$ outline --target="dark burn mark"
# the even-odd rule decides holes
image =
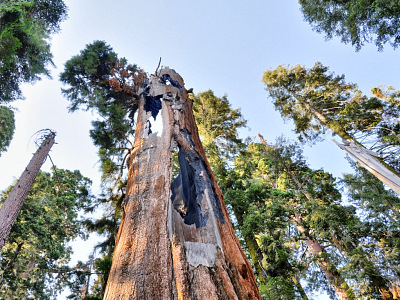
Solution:
[[[152,133],[151,126],[152,126],[150,121],[148,119],[146,122],[145,128],[148,130],[147,135],[153,134]]]
[[[162,95],[157,96],[153,96],[147,95],[145,97],[144,109],[148,112],[151,111],[152,116],[155,120],[159,112],[162,107],[162,105],[161,101]]]
[[[202,193],[205,189],[204,185],[198,180],[199,176],[194,168],[190,165],[196,162],[190,161],[197,158],[191,157],[189,153],[181,149],[179,149],[178,157],[180,168],[180,172],[177,178],[172,182],[171,186],[172,194],[171,198],[174,209],[178,211],[184,220],[185,224],[190,225],[195,224],[196,228],[205,227],[208,219],[208,211],[203,217],[201,210]]]
[[[210,191],[210,199],[215,216],[221,223],[225,223],[225,219],[221,207],[219,199],[217,195],[210,175],[207,169],[204,161],[198,153],[185,150],[181,147],[179,147],[178,157],[180,168],[180,172],[177,178],[172,182],[171,186],[172,194],[171,199],[174,209],[179,212],[184,220],[185,224],[190,225],[195,224],[197,229],[206,225],[209,216],[208,213],[202,214],[202,209],[203,193],[206,188]],[[187,131],[182,132],[186,139],[192,143],[191,136]],[[202,173],[206,175],[204,180]]]
[[[168,85],[168,83],[173,86],[179,89],[180,92],[183,92],[183,88],[179,83],[178,81],[172,79],[170,75],[169,74],[165,74],[160,77],[161,82],[167,85]]]

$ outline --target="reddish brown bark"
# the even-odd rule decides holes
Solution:
[[[261,299],[252,269],[244,254],[234,233],[222,196],[208,163],[200,141],[192,111],[192,104],[187,95],[182,78],[172,70],[165,68],[156,76],[151,77],[148,85],[143,88],[140,99],[134,148],[131,154],[126,198],[123,205],[124,211],[116,242],[111,270],[106,289],[104,299]],[[172,168],[171,153],[175,148],[179,148],[180,175],[173,181],[171,175]],[[155,128],[155,124],[162,120],[162,129]]]
[[[18,181],[1,207],[0,212],[0,251],[5,243],[5,241],[10,232],[13,225],[19,213],[27,195],[32,186],[35,179],[43,163],[55,141],[55,133],[52,132],[47,135],[39,148],[34,155]]]

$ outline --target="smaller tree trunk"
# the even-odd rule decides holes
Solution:
[[[55,133],[53,132],[47,135],[22,174],[19,180],[12,190],[0,209],[0,251],[5,243],[5,241],[10,232],[13,225],[19,213],[27,195],[30,190],[37,175],[49,152],[55,141]]]
[[[339,146],[343,150],[344,150],[360,163],[372,174],[398,194],[400,195],[400,174],[384,161],[371,151],[365,148],[362,144],[355,140],[352,136],[342,129],[339,123],[326,117],[317,109],[305,101],[301,100],[297,95],[292,94],[292,96],[320,121],[322,125],[332,130],[346,142],[342,145],[333,140],[335,144]]]
[[[351,299],[355,299],[354,293],[344,280],[337,269],[336,266],[330,263],[326,255],[327,254],[325,250],[317,240],[313,239],[308,235],[307,230],[301,225],[302,218],[300,214],[295,214],[294,219],[297,230],[301,233],[307,245],[309,250],[313,256],[317,257],[317,262],[321,270],[325,275],[331,285],[334,289],[339,299],[344,300]]]

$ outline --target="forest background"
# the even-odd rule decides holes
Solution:
[[[105,40],[119,54],[147,71],[154,72],[161,56],[163,65],[167,65],[177,70],[185,79],[186,87],[193,87],[195,94],[212,88],[216,96],[227,95],[233,108],[240,108],[249,128],[241,131],[241,137],[256,137],[257,133],[262,133],[267,141],[272,142],[281,134],[293,138],[291,122],[284,123],[268,98],[261,79],[263,72],[267,69],[276,67],[281,64],[313,66],[315,62],[320,61],[338,75],[345,74],[347,81],[357,83],[364,93],[369,94],[369,89],[381,85],[392,85],[398,89],[399,68],[395,50],[388,45],[380,53],[375,45],[367,44],[357,53],[352,45],[340,43],[339,37],[325,42],[324,36],[313,31],[308,23],[304,21],[297,1],[255,1],[251,4],[238,1],[202,2],[176,1],[172,4],[164,1],[148,1],[144,2],[87,0],[89,1],[64,1],[68,7],[68,19],[61,24],[61,32],[52,38],[52,51],[56,68],[52,69],[53,79],[44,78],[33,85],[23,85],[22,90],[26,100],[11,103],[16,109],[16,131],[9,150],[0,157],[0,190],[5,189],[21,174],[36,147],[32,140],[34,133],[44,128],[51,128],[57,132],[57,143],[50,154],[57,167],[73,170],[78,168],[83,175],[93,180],[92,192],[100,194],[100,178],[97,151],[88,135],[92,121],[97,116],[89,112],[67,113],[68,102],[60,93],[62,84],[57,80],[65,62],[94,40]],[[338,176],[351,170],[343,152],[329,141],[329,136],[326,141],[305,149],[307,161],[315,170],[321,168]],[[87,242],[77,245],[74,258],[84,260],[92,251]],[[51,165],[48,160],[43,169],[48,171]]]

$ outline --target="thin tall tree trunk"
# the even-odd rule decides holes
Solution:
[[[317,262],[323,272],[334,289],[338,296],[340,300],[351,299],[355,299],[354,293],[342,277],[337,269],[334,265],[330,264],[327,257],[322,254],[326,253],[325,249],[321,246],[317,240],[311,238],[305,228],[301,224],[302,220],[302,216],[299,214],[295,214],[294,219],[296,228],[302,235],[307,245],[309,250],[313,255],[318,257]],[[287,171],[295,183],[309,201],[316,202],[289,168],[286,164],[285,166]]]
[[[27,195],[30,190],[37,175],[49,152],[55,141],[55,133],[51,131],[44,139],[42,143],[35,153],[28,165],[20,177],[20,178],[9,194],[9,195],[3,204],[0,209],[0,251],[5,243],[5,241],[10,232],[13,225],[19,213]]]
[[[373,267],[368,267],[372,273],[370,276],[370,280],[372,280],[372,282],[378,289],[384,298],[384,299],[388,299],[388,295],[392,295],[391,294],[390,290],[386,281],[382,279],[380,275],[378,270]],[[288,166],[285,166],[292,179],[309,201],[316,202],[313,198],[308,192],[289,168]],[[332,234],[332,239],[334,243],[338,249],[349,253],[354,250],[355,246],[346,241],[346,250],[342,247],[336,237]],[[360,261],[360,267],[364,269],[366,267],[364,263]],[[355,297],[353,292],[350,290],[347,294],[351,296],[351,297]],[[296,225],[301,233],[304,228],[299,227]],[[342,278],[339,282],[345,282]],[[332,270],[338,273],[340,277],[339,271]],[[346,283],[346,286],[341,286],[349,288]],[[306,240],[310,238],[306,236]],[[306,241],[306,242],[308,246],[308,242]],[[308,248],[312,251],[310,247]],[[296,216],[299,217],[300,215]]]
[[[358,162],[367,170],[382,182],[390,188],[400,196],[400,178],[392,170],[388,169],[386,165],[384,165],[382,161],[377,158],[378,154],[373,155],[373,151],[370,151],[361,145],[353,141],[343,141],[346,143],[342,144],[338,143],[336,140],[332,139],[335,144],[347,153]],[[395,214],[399,214],[398,210],[394,210]]]
[[[175,71],[165,68],[157,75],[151,77],[148,85],[142,89],[139,105],[138,117],[134,147],[130,157],[129,176],[121,223],[117,237],[111,270],[106,289],[104,299],[261,299],[252,269],[243,252],[235,235],[219,188],[205,156],[192,112],[192,104],[188,96],[182,79]],[[172,169],[171,154],[178,147],[180,175],[172,182],[171,173]]]
[[[294,219],[295,224],[297,229],[302,235],[307,245],[309,250],[313,256],[317,257],[317,262],[321,270],[325,275],[331,285],[334,289],[339,299],[344,300],[351,299],[355,299],[354,293],[341,276],[337,269],[333,264],[329,263],[325,250],[320,244],[317,240],[311,238],[308,234],[307,230],[301,225],[302,219],[301,214],[295,214]]]

